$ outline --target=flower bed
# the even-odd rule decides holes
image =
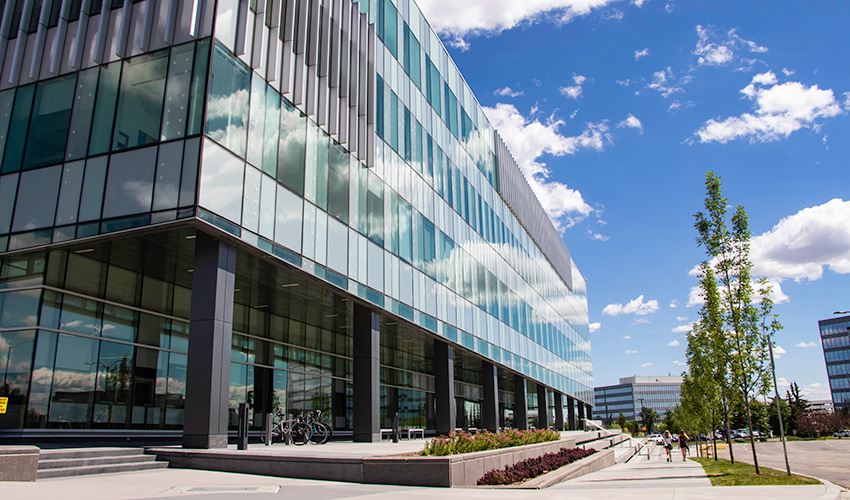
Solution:
[[[474,434],[463,432],[453,432],[447,436],[436,437],[430,441],[420,453],[421,456],[444,456],[456,454],[490,450],[560,440],[560,432],[546,429],[524,431],[509,429],[498,433],[492,433],[485,431]]]
[[[527,459],[511,466],[507,466],[503,469],[494,469],[488,472],[477,481],[477,485],[506,485],[521,482],[544,474],[591,455],[597,451],[593,448],[587,449],[575,448],[569,449],[563,448],[555,453],[548,453],[536,458]]]

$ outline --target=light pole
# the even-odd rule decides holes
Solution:
[[[34,342],[33,340],[23,341],[9,346],[7,352],[5,367],[4,374],[3,386],[5,387],[7,382],[7,378],[9,365],[11,356],[12,349],[21,345]]]
[[[774,382],[775,398],[777,409],[781,439],[783,447],[783,451],[785,460],[787,475],[791,476],[790,466],[788,458],[784,429],[781,407],[778,390],[778,387],[775,368],[773,348],[773,341],[769,340],[769,351],[771,363],[771,370]]]

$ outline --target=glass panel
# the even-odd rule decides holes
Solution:
[[[12,231],[27,231],[52,226],[54,222],[55,213],[59,190],[59,184],[62,168],[59,165],[34,172],[22,172],[19,188]]]
[[[99,68],[95,67],[79,73],[76,84],[76,90],[67,141],[66,160],[78,159],[86,156],[95,102],[95,93],[97,88]]]
[[[412,213],[410,205],[399,196],[398,205],[399,210],[398,217],[399,251],[399,256],[408,262],[412,262]]]
[[[242,226],[254,232],[258,232],[259,226],[260,192],[261,180],[262,174],[255,168],[248,166],[246,168],[245,187]]]
[[[27,428],[46,428],[49,402],[53,380],[57,337],[57,333],[51,332],[39,331],[36,343],[36,350],[33,363],[33,373],[37,375],[32,379],[28,403],[26,424]]]
[[[347,271],[348,247],[348,228],[344,224],[330,218],[328,219],[327,246],[327,266],[341,274],[346,275]]]
[[[332,143],[330,148],[329,157],[328,190],[328,206],[327,208],[329,215],[345,223],[348,223],[349,211],[349,157],[343,148],[338,143]]]
[[[15,93],[15,89],[9,89],[0,93],[0,159],[2,159],[5,148],[7,136],[9,131],[9,127],[12,114],[12,106],[14,102]]]
[[[398,58],[397,37],[398,39],[397,28],[397,24],[398,20],[396,7],[393,5],[392,0],[385,0],[384,15],[383,38],[385,46],[390,50],[394,57]]]
[[[250,105],[250,119],[249,124],[247,154],[246,158],[249,163],[262,170],[263,156],[264,127],[266,122],[265,112],[266,96],[267,86],[265,80],[256,73],[252,73]]]
[[[206,94],[205,90],[206,86],[210,47],[210,38],[197,43],[195,54],[195,66],[192,80],[191,99],[189,111],[187,136],[200,134],[202,130],[203,111]]]
[[[77,222],[77,215],[85,166],[84,160],[70,163],[64,165],[63,170],[56,220],[56,225],[72,224]]]
[[[138,348],[136,352],[135,365],[133,369],[132,394],[132,409],[131,422],[135,426],[143,426],[147,428],[159,428],[162,421],[162,411],[163,397],[166,391],[165,377],[167,372],[167,365],[168,353],[150,349]]]
[[[183,160],[183,141],[179,141],[161,145],[159,148],[159,153],[157,161],[156,174],[153,199],[153,210],[155,211],[176,208],[178,205],[178,199],[180,184],[180,177]]]
[[[183,166],[181,175],[181,179],[179,201],[179,206],[183,207],[194,204],[195,200],[196,181],[198,173],[200,150],[200,138],[193,138],[186,141],[184,147]]]
[[[329,136],[320,130],[318,138],[317,151],[316,191],[316,203],[322,210],[327,210],[328,200],[328,161],[330,140]]]
[[[118,150],[155,143],[159,138],[168,60],[168,51],[161,51],[157,53],[141,55],[125,61],[121,82],[120,96],[117,111],[115,129],[112,145],[112,150]]]
[[[262,169],[268,175],[275,177],[277,173],[278,151],[280,139],[279,134],[281,120],[280,115],[280,107],[281,97],[272,87],[268,86],[266,90],[265,120],[264,133]]]
[[[232,57],[222,46],[216,45],[213,57],[207,111],[206,134],[244,159],[246,151],[249,98],[250,73],[239,60]]]
[[[166,426],[178,426],[182,428],[185,399],[187,357],[185,354],[169,353],[168,377],[166,383],[166,413],[165,422]]]
[[[303,197],[309,202],[316,203],[317,182],[318,144],[318,127],[313,121],[308,121],[306,146],[305,155],[305,171],[304,176],[305,184]]]
[[[84,299],[71,295],[65,295],[63,299],[62,310],[60,317],[59,328],[64,331],[93,336],[99,336],[101,331],[100,304],[94,301]]]
[[[185,44],[171,49],[171,54],[168,71],[168,78],[166,91],[164,112],[160,139],[167,140],[181,138],[185,135],[188,107],[188,99],[191,82],[191,74],[194,58],[194,44]]]
[[[279,152],[277,166],[277,180],[299,195],[304,195],[304,172],[306,144],[307,119],[284,99],[281,109]]]
[[[128,419],[128,407],[130,391],[130,383],[133,370],[134,347],[110,342],[101,342],[99,357],[95,364],[97,369],[93,421],[94,427],[124,427]]]
[[[11,221],[15,202],[19,173],[10,175],[0,176],[0,234],[6,233],[10,232],[11,226]]]
[[[383,246],[384,228],[383,213],[384,215],[383,190],[384,186],[382,180],[369,171],[366,205],[368,221],[368,237],[377,244]]]
[[[275,242],[284,246],[298,253],[301,252],[303,200],[286,189],[281,186],[277,186],[277,202],[275,236]]]
[[[99,219],[100,217],[105,185],[107,158],[105,157],[86,160],[86,165],[84,178],[82,195],[80,204],[79,219],[81,222]]]
[[[24,161],[24,170],[62,162],[64,157],[64,151],[68,135],[76,81],[75,74],[69,77],[52,79],[45,83],[37,85],[37,89],[27,141],[26,153]]]
[[[261,198],[260,217],[259,234],[269,239],[274,239],[274,234],[275,212],[276,190],[277,185],[273,178],[263,174],[261,184]]]
[[[0,293],[0,328],[29,327],[37,326],[38,320],[38,311],[41,294],[40,290],[25,290],[23,291]]]
[[[112,137],[114,117],[121,71],[121,62],[117,61],[101,68],[92,126],[89,147],[89,155],[95,155],[107,152],[109,150]]]
[[[60,335],[58,341],[48,423],[49,427],[68,428],[87,428],[91,419],[93,398],[96,385],[98,362],[97,354],[99,342],[93,339],[64,335]]]
[[[241,221],[243,188],[244,163],[211,141],[205,140],[204,144],[203,161],[200,183],[200,205],[237,224]]]
[[[145,212],[149,212],[151,208],[157,148],[152,147],[133,151],[111,155],[103,213],[103,218],[115,217]]]
[[[18,88],[15,94],[15,101],[11,117],[8,136],[2,166],[2,173],[13,172],[19,170],[21,165],[27,133],[30,114],[35,91],[35,85],[29,85],[24,87]]]

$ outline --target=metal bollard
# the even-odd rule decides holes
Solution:
[[[400,439],[399,419],[398,412],[395,412],[393,417],[392,438],[393,443],[398,443]]]
[[[265,446],[271,446],[273,439],[272,431],[273,425],[273,413],[264,413],[264,426]]]
[[[237,445],[237,450],[247,450],[248,442],[248,430],[249,426],[248,415],[248,403],[240,403],[238,407],[238,422]]]

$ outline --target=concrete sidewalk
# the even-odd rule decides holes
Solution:
[[[779,487],[711,487],[700,466],[692,461],[667,463],[656,449],[649,460],[643,459],[615,466],[542,490],[513,490],[482,488],[429,488],[358,484],[281,478],[240,474],[175,469],[42,480],[32,483],[0,483],[0,498],[13,498],[17,500],[97,500],[174,499],[192,497],[214,500],[238,499],[259,500],[280,500],[292,498],[308,498],[312,500],[325,500],[361,498],[394,500],[400,497],[427,500],[457,498],[482,499],[503,498],[521,500],[532,498],[604,499],[621,498],[666,499],[721,499],[725,500],[784,499],[815,499],[838,500],[842,491],[834,485]]]

